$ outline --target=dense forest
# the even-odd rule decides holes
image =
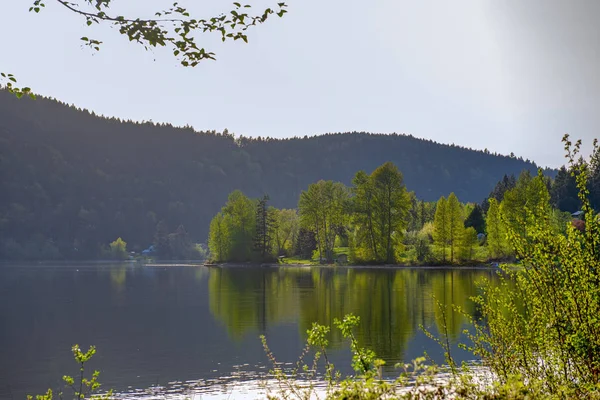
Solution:
[[[164,124],[144,123],[105,118],[52,99],[18,99],[4,91],[0,91],[0,255],[0,259],[93,258],[104,255],[110,243],[121,237],[127,244],[127,249],[139,252],[160,239],[170,247],[164,254],[171,257],[186,257],[176,249],[182,243],[202,243],[207,241],[209,223],[232,191],[238,189],[254,199],[269,194],[271,206],[289,209],[297,207],[300,194],[311,184],[322,179],[337,181],[349,186],[357,170],[372,171],[387,160],[393,162],[402,173],[406,187],[422,200],[432,201],[453,191],[463,202],[481,202],[504,176],[518,175],[522,170],[536,171],[537,166],[529,161],[451,145],[445,145],[400,134],[338,133],[310,137],[283,139],[247,138],[224,132],[198,132],[189,127],[179,128]]]

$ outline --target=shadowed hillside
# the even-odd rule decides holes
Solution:
[[[535,164],[515,158],[441,144],[404,135],[384,135],[352,132],[291,139],[251,139],[213,132],[196,132],[189,128],[175,128],[169,125],[144,124],[104,118],[50,99],[18,99],[0,90],[0,259],[21,254],[39,258],[66,257],[96,257],[100,247],[120,236],[128,242],[128,248],[140,251],[152,242],[157,223],[163,219],[172,232],[182,223],[193,241],[206,241],[209,221],[225,201],[229,192],[238,188],[251,197],[269,193],[273,206],[295,208],[300,191],[319,179],[330,179],[349,184],[353,175],[360,169],[370,172],[385,161],[393,161],[404,174],[406,186],[424,200],[434,200],[453,191],[461,201],[482,201],[504,174],[518,174],[522,169],[536,170]]]

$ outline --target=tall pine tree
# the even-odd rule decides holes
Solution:
[[[275,227],[275,219],[272,211],[268,209],[267,205],[269,198],[266,194],[260,199],[258,201],[256,207],[256,219],[254,241],[254,249],[258,255],[260,261],[271,261],[273,258],[272,252],[273,242],[273,231]]]
[[[477,233],[485,233],[485,219],[483,214],[483,210],[479,204],[475,204],[474,207],[466,219],[464,224],[465,228],[473,227]]]

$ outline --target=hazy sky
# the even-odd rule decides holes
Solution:
[[[508,154],[512,152],[546,166],[558,166],[564,162],[561,137],[566,132],[590,145],[600,126],[600,23],[600,1],[594,0],[323,0],[288,0],[289,12],[283,19],[276,18],[250,32],[250,44],[239,42],[222,44],[217,36],[204,36],[207,48],[217,53],[217,62],[208,61],[193,69],[182,68],[165,50],[148,52],[129,42],[114,29],[86,28],[83,20],[65,10],[53,0],[46,0],[48,8],[38,15],[27,13],[31,0],[2,0],[0,26],[0,71],[14,73],[23,85],[31,86],[36,92],[110,116],[194,126],[197,130],[222,129],[248,136],[288,137],[347,131],[396,132]],[[171,3],[161,0],[113,0],[117,11],[147,16]],[[230,2],[211,0],[179,1],[203,17],[229,9]],[[99,38],[106,43],[96,55],[81,47],[80,36]],[[276,3],[261,0],[252,3],[256,8]]]

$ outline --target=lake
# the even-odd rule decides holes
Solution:
[[[97,346],[97,353],[88,367],[100,370],[103,388],[112,388],[131,397],[161,398],[176,393],[201,393],[203,398],[232,397],[231,386],[255,382],[267,373],[270,366],[258,336],[264,334],[278,361],[293,362],[300,353],[312,322],[331,325],[334,319],[351,312],[361,317],[361,324],[356,332],[359,341],[372,349],[387,362],[386,374],[392,376],[394,363],[413,360],[425,351],[437,362],[443,362],[443,350],[420,330],[420,324],[436,332],[443,325],[444,313],[437,303],[459,305],[472,314],[476,312],[468,298],[477,293],[476,281],[481,278],[496,279],[496,272],[491,269],[359,268],[297,267],[263,268],[258,267],[212,268],[202,266],[73,264],[67,265],[18,265],[0,264],[0,399],[24,399],[26,394],[36,394],[60,387],[62,375],[78,372],[70,351],[72,344]],[[453,345],[453,355],[460,361],[474,358],[456,347],[465,326],[465,318],[446,307],[446,326]],[[335,365],[350,374],[350,353],[335,327],[330,338],[330,353]]]

